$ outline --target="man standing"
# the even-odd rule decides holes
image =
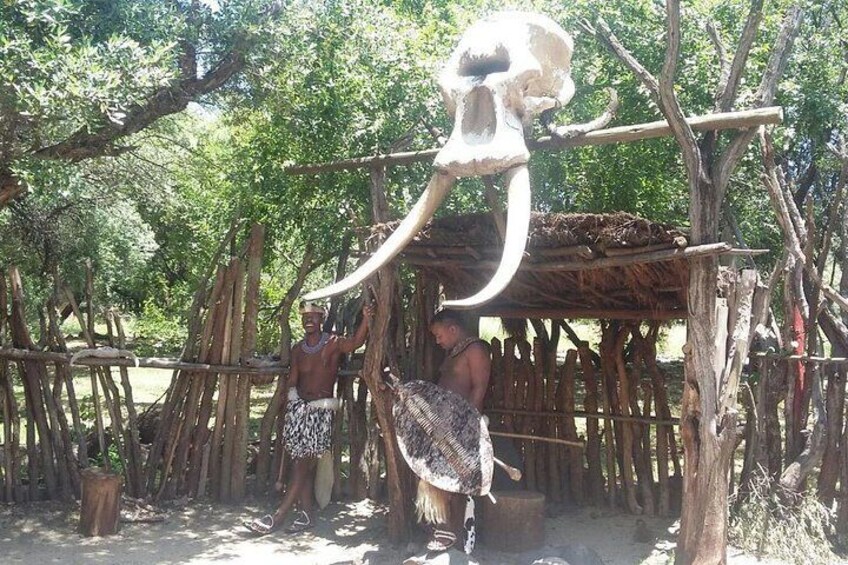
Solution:
[[[460,314],[451,310],[442,310],[434,316],[430,329],[440,347],[448,352],[439,370],[438,385],[456,393],[465,399],[482,414],[483,402],[488,386],[491,367],[490,351],[487,344],[468,331]],[[473,500],[465,495],[445,492],[423,481],[419,481],[416,509],[419,517],[429,523],[433,529],[432,536],[427,548],[432,551],[445,551],[463,538],[464,549],[469,553],[473,547],[473,541],[465,529],[466,513],[473,513]]]
[[[305,334],[304,339],[293,346],[289,376],[289,391],[283,432],[284,446],[293,459],[290,484],[276,512],[245,523],[248,528],[257,533],[269,533],[279,526],[297,502],[300,511],[286,531],[293,534],[313,527],[314,485],[318,457],[331,449],[334,415],[340,404],[333,393],[340,362],[343,355],[354,351],[364,344],[373,310],[371,306],[365,305],[362,310],[362,321],[352,337],[346,338],[321,331],[326,311],[313,303],[303,302],[300,306],[302,324]]]

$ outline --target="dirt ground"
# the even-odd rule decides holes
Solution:
[[[287,535],[281,532],[257,538],[240,525],[243,520],[267,512],[268,505],[253,501],[242,506],[194,503],[164,511],[164,521],[152,523],[123,523],[118,535],[101,538],[83,538],[75,532],[79,508],[74,504],[42,503],[0,506],[0,561],[7,563],[119,564],[234,563],[258,564],[275,562],[287,565],[398,564],[411,554],[422,552],[418,542],[399,547],[392,546],[386,539],[386,512],[384,507],[367,501],[344,504],[332,504],[322,512],[314,529],[297,535]],[[582,544],[595,551],[606,565],[663,564],[673,561],[675,523],[670,520],[643,518],[649,532],[657,538],[650,544],[633,541],[636,517],[594,509],[582,509],[546,520],[546,543],[549,547]],[[473,555],[474,561],[485,565],[516,564],[527,562],[520,556],[491,551],[480,545]],[[759,561],[730,548],[729,563],[739,565],[776,562]]]

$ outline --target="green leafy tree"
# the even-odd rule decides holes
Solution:
[[[265,27],[281,9],[278,5],[258,0],[240,0],[217,10],[212,3],[120,0],[105,2],[82,0],[17,0],[3,3],[0,24],[0,207],[25,191],[35,162],[47,160],[74,162],[98,156],[119,154],[127,149],[121,140],[146,128],[161,117],[183,111],[189,102],[218,90],[245,67],[251,51],[266,38]]]

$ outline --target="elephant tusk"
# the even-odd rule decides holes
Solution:
[[[531,208],[531,195],[528,169],[526,165],[521,165],[506,172],[506,182],[508,186],[508,216],[503,255],[500,263],[494,275],[487,285],[476,294],[468,298],[460,300],[445,301],[442,307],[452,309],[470,309],[483,304],[494,298],[508,285],[518,268],[522,260],[528,234]]]
[[[412,240],[421,228],[431,218],[438,207],[455,183],[455,177],[438,172],[433,174],[427,187],[416,204],[394,232],[372,256],[345,279],[306,295],[303,300],[316,300],[344,293],[364,281],[400,253],[408,242]]]

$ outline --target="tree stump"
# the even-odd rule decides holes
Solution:
[[[86,537],[111,535],[117,533],[119,525],[119,520],[122,480],[121,475],[96,467],[91,467],[83,470],[81,474],[82,480],[80,520],[79,533]]]
[[[481,524],[479,532],[481,543],[493,549],[509,552],[520,552],[541,547],[544,542],[545,495],[534,491],[499,491],[492,493],[496,500],[495,504],[488,498],[483,498]]]

